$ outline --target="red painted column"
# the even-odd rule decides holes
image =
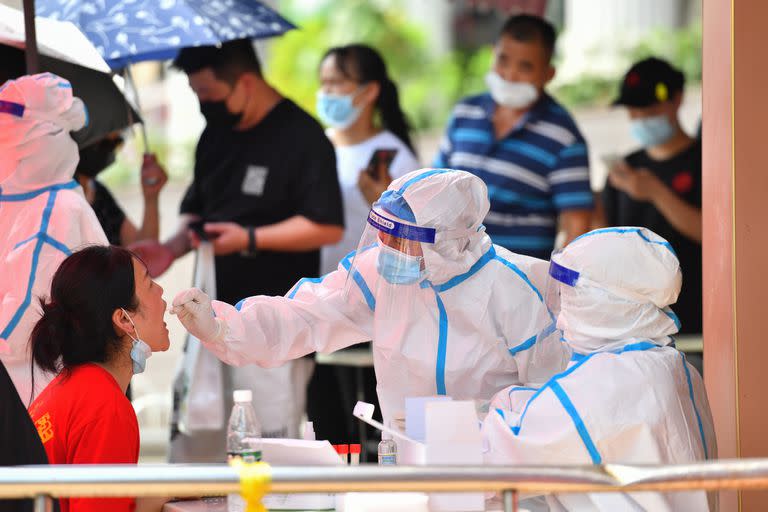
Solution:
[[[766,337],[768,273],[765,269],[768,251],[768,89],[765,35],[768,30],[768,3],[763,0],[703,0],[704,50],[703,116],[704,120],[703,146],[704,312],[705,379],[715,420],[720,458],[768,457],[768,341]],[[753,492],[721,494],[721,510],[768,511],[768,492]]]

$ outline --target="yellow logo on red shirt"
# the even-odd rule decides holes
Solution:
[[[49,413],[46,413],[34,422],[37,429],[39,435],[43,444],[50,440],[54,437],[53,428]]]

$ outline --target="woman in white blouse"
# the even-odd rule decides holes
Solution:
[[[389,77],[382,56],[374,49],[361,43],[329,49],[321,62],[320,71],[321,88],[318,92],[317,109],[320,119],[329,127],[327,134],[335,147],[338,176],[343,196],[345,216],[345,235],[339,243],[324,247],[321,252],[321,276],[336,269],[339,261],[356,248],[363,230],[371,203],[383,193],[392,180],[419,168],[409,133],[409,127],[400,106],[397,87]],[[366,171],[373,154],[377,149],[393,149],[397,151],[388,171],[382,166],[371,174]]]

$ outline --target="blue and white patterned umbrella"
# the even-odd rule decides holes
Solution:
[[[36,0],[36,9],[39,16],[72,22],[80,28],[96,47],[112,69],[120,69],[129,64],[149,60],[173,59],[181,48],[204,45],[212,45],[236,39],[248,38],[255,39],[277,36],[296,27],[271,9],[255,0]]]

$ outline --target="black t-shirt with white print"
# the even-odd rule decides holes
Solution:
[[[266,226],[300,215],[318,223],[343,226],[342,202],[336,171],[335,153],[321,126],[309,115],[289,100],[283,99],[256,126],[244,131],[206,127],[197,146],[194,179],[181,204],[180,212],[195,214],[210,222],[229,221],[246,226]],[[217,299],[233,304],[243,298],[254,295],[284,295],[301,277],[316,277],[319,272],[319,250],[301,252],[260,251],[257,255],[247,257],[237,254],[216,257]]]

